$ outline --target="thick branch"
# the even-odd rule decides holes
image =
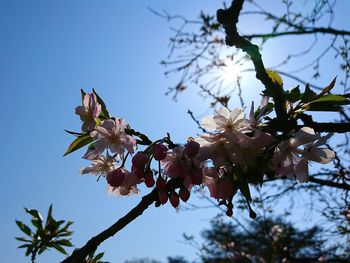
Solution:
[[[249,41],[240,36],[237,31],[236,25],[238,21],[239,15],[242,9],[243,4],[244,0],[234,0],[229,8],[225,10],[221,9],[217,11],[217,16],[218,22],[223,25],[226,33],[226,44],[230,46],[234,46],[241,49],[245,52],[251,57],[256,73],[256,77],[262,82],[265,87],[267,92],[273,97],[275,104],[275,108],[277,117],[283,127],[287,130],[289,129],[289,125],[286,125],[288,121],[288,116],[285,107],[285,100],[283,96],[283,92],[282,87],[272,81],[268,75],[264,66],[258,46],[253,44]]]
[[[332,181],[319,179],[314,177],[309,176],[309,181],[315,183],[326,186],[337,188],[350,191],[350,185],[342,183],[337,183]]]
[[[143,197],[139,204],[123,217],[121,218],[111,226],[99,234],[92,238],[81,248],[74,251],[71,256],[66,259],[61,262],[63,263],[80,263],[84,261],[88,254],[96,250],[99,245],[103,242],[110,237],[114,235],[143,213],[151,204],[157,200],[158,191],[156,187],[152,192],[147,195]]]
[[[317,132],[332,132],[341,133],[350,132],[350,123],[327,123],[309,122],[311,123],[306,123],[307,126],[312,128]]]

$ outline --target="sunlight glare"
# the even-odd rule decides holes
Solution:
[[[232,82],[236,82],[240,79],[241,75],[240,65],[239,64],[234,62],[231,58],[230,59],[229,57],[225,59],[223,65],[224,63],[223,70],[223,77],[225,81]]]

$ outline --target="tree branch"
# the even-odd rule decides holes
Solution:
[[[88,254],[96,250],[98,246],[108,238],[114,236],[118,232],[143,213],[151,204],[157,200],[158,196],[158,190],[156,187],[152,192],[147,195],[143,197],[139,204],[123,217],[121,218],[111,226],[97,235],[92,238],[81,248],[74,251],[71,255],[60,263],[79,263],[83,262]]]
[[[337,183],[332,181],[319,179],[311,176],[309,177],[309,181],[314,183],[326,186],[337,188],[350,191],[350,185],[342,183]]]
[[[234,46],[241,49],[248,54],[251,58],[254,65],[255,70],[257,79],[260,80],[265,87],[267,92],[273,97],[275,104],[275,108],[278,121],[282,124],[281,126],[288,130],[291,126],[286,124],[288,124],[288,115],[284,106],[285,104],[285,100],[283,96],[283,91],[281,87],[277,84],[271,80],[267,73],[260,54],[258,46],[253,44],[249,41],[239,35],[237,31],[236,25],[238,21],[239,16],[242,9],[244,0],[234,0],[229,8],[225,10],[219,9],[217,12],[217,19],[219,23],[223,25],[226,35],[226,44],[230,46]]]
[[[350,132],[350,123],[331,123],[327,122],[323,123],[313,122],[309,122],[311,123],[305,123],[305,125],[299,127],[307,126],[312,128],[317,132],[330,132],[343,133]]]
[[[323,34],[340,35],[350,35],[350,32],[345,30],[338,30],[331,28],[302,28],[302,29],[294,31],[286,31],[282,32],[266,33],[258,34],[244,35],[244,37],[248,39],[257,38],[270,38],[282,36],[291,35],[299,35],[312,34],[319,33]]]

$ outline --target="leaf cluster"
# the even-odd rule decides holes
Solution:
[[[31,228],[27,225],[21,221],[17,220],[16,219],[16,223],[19,228],[26,236],[24,237],[16,237],[17,240],[24,243],[17,248],[26,248],[25,256],[32,255],[32,258],[35,258],[36,254],[40,254],[49,249],[53,248],[62,253],[67,255],[67,253],[64,247],[71,247],[73,246],[69,238],[73,232],[69,228],[73,223],[72,221],[58,220],[54,219],[52,215],[52,205],[50,205],[47,215],[46,221],[44,221],[40,213],[35,209],[30,209],[24,208],[26,213],[31,216],[31,223],[33,227]]]

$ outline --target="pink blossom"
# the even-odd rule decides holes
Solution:
[[[117,153],[119,156],[124,154],[125,148],[131,155],[136,147],[136,141],[133,137],[128,135],[125,132],[126,124],[124,119],[111,118],[106,120],[99,126],[95,130],[90,133],[90,136],[96,140],[94,143],[94,148],[93,153],[102,153],[105,149],[109,148],[112,153]],[[88,151],[86,155],[90,154]]]
[[[108,155],[106,157],[102,155],[96,155],[94,159],[90,160],[92,161],[92,164],[89,166],[85,168],[82,168],[80,171],[81,174],[104,175],[113,170],[115,166],[115,163],[112,157]]]
[[[118,187],[123,184],[126,174],[127,173],[125,169],[122,168],[118,168],[108,173],[106,178],[109,185],[113,187]]]
[[[82,131],[86,132],[90,132],[94,129],[96,125],[96,121],[99,116],[101,112],[101,106],[97,101],[96,95],[92,93],[86,93],[83,100],[83,105],[81,106],[76,107],[75,112],[76,114],[80,116],[81,120],[83,121],[82,130]]]
[[[197,157],[197,159],[201,161],[212,160],[216,167],[220,167],[232,162],[232,153],[236,150],[232,149],[233,143],[231,146],[229,142],[223,134],[203,134],[200,138],[196,138],[196,142],[200,143],[200,148]]]
[[[203,169],[204,179],[204,184],[208,186],[210,193],[211,196],[217,199],[221,199],[230,200],[234,193],[233,181],[229,178],[222,175],[219,175],[216,169],[211,167],[206,167]]]
[[[335,158],[334,152],[329,149],[320,147],[321,145],[325,144],[327,140],[331,135],[329,135],[322,137],[314,132],[313,128],[304,127],[295,133],[295,136],[287,141],[280,143],[276,149],[276,152],[273,158],[273,168],[278,175],[283,175],[289,177],[296,177],[299,182],[308,182],[308,162],[311,161],[322,163],[328,163]],[[300,149],[299,146],[304,146],[304,149]]]
[[[172,151],[168,153],[166,157],[162,162],[162,164],[164,168],[164,174],[171,178],[176,178],[178,177],[185,178],[188,174],[189,165],[187,160],[183,153],[183,147],[177,147],[173,149],[172,150]]]
[[[244,119],[244,114],[243,109],[236,108],[230,112],[226,107],[221,107],[220,109],[215,111],[216,115],[212,116],[208,116],[204,118],[200,126],[210,131],[232,132],[241,131],[250,131],[250,123],[248,119]]]
[[[122,182],[118,187],[114,187],[108,184],[107,185],[107,192],[116,196],[127,195],[137,194],[139,191],[136,185],[142,182],[137,176],[123,168],[125,177],[124,178]]]

